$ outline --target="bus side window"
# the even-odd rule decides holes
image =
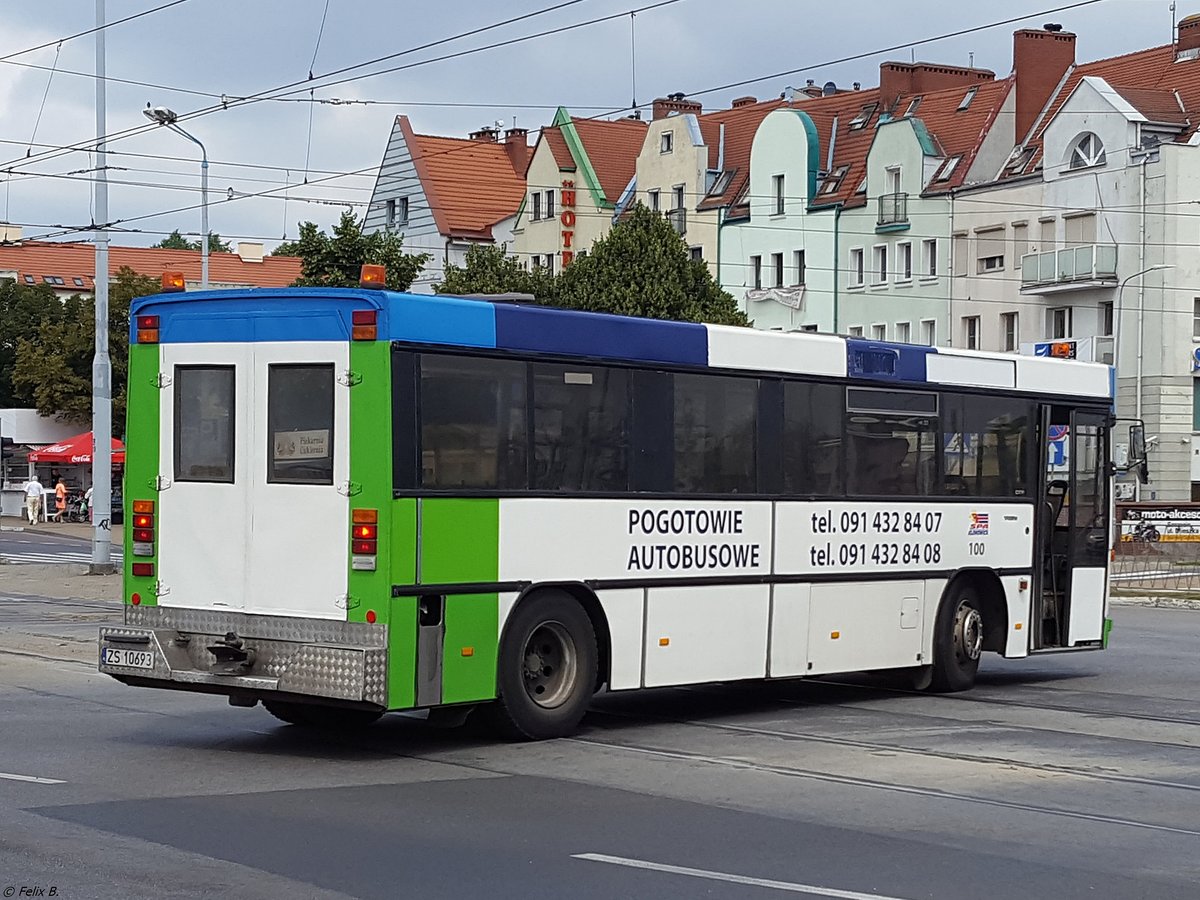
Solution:
[[[861,388],[848,388],[846,392],[847,493],[851,495],[922,496],[934,493],[939,462],[938,395],[926,392]]]
[[[629,370],[596,366],[536,363],[532,367],[533,389],[533,422],[534,489],[557,491],[602,491],[625,492],[629,485]]]
[[[838,496],[842,491],[844,453],[842,431],[845,390],[839,385],[786,382],[784,388],[783,460],[784,470],[784,492],[791,494]]]
[[[1028,495],[1028,467],[1022,437],[1033,422],[1034,406],[1026,400],[945,393],[942,397],[942,444],[944,457],[943,494],[978,497],[1011,497]]]
[[[757,399],[758,379],[708,375],[676,374],[674,378],[674,489],[682,493],[752,493],[757,490],[756,465]]]
[[[526,489],[528,483],[526,363],[520,361],[448,355],[422,354],[420,358],[420,438],[422,487],[439,489],[462,488]]]

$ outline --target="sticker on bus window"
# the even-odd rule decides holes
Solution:
[[[328,458],[330,454],[329,449],[329,429],[302,431],[276,432],[273,437],[274,459],[278,461],[287,461]]]

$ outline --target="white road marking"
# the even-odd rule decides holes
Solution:
[[[35,552],[24,552],[18,553],[0,552],[0,556],[12,564],[79,563],[91,563],[91,552],[64,551],[55,553]],[[115,563],[123,562],[123,555],[119,552],[113,552],[110,559]]]
[[[41,784],[62,784],[67,782],[61,780],[41,777],[7,773],[0,773],[0,779]]]
[[[799,894],[806,894],[843,900],[903,900],[901,898],[878,894],[852,891],[739,875],[595,853],[574,854],[572,858],[692,877],[715,881],[752,886]]]

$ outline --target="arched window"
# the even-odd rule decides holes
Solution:
[[[1077,169],[1105,165],[1105,153],[1102,141],[1096,134],[1088,132],[1078,138],[1072,146],[1069,157],[1069,169]]]

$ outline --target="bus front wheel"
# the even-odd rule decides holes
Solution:
[[[500,645],[497,666],[497,699],[485,709],[491,724],[505,736],[516,739],[535,740],[567,736],[573,732],[584,715],[596,685],[598,654],[595,633],[588,615],[574,598],[562,591],[547,591],[537,593],[520,603],[510,618]]]
[[[949,593],[939,608],[934,639],[934,656],[931,684],[932,690],[940,692],[955,692],[970,689],[974,684],[983,647],[984,624],[980,601],[974,588],[969,582],[961,582],[951,586]]]

